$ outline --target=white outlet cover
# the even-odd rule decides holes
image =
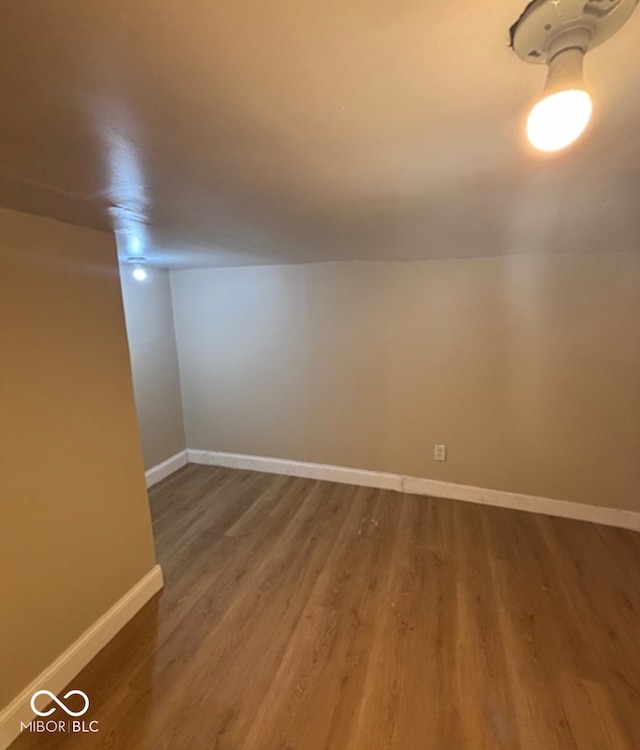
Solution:
[[[442,462],[446,461],[447,449],[446,445],[442,444],[434,444],[434,460]]]

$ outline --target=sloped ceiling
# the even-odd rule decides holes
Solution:
[[[47,3],[5,0],[0,27],[0,204],[89,226],[116,229],[122,254],[137,253],[168,267],[356,259],[448,258],[528,252],[579,252],[636,251],[640,227],[640,10],[617,36],[587,56],[585,69],[597,110],[588,134],[567,152],[549,157],[531,152],[522,135],[527,110],[544,86],[545,70],[519,61],[509,47],[509,28],[525,6],[519,1],[349,0],[61,0]]]

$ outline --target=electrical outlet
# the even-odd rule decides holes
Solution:
[[[434,460],[440,462],[446,461],[447,453],[447,449],[446,445],[442,444],[434,444]]]

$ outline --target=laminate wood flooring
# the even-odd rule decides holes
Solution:
[[[51,749],[200,750],[636,750],[640,747],[640,534],[591,524],[483,506],[282,476],[189,465],[150,491],[158,558],[167,580],[164,592],[149,603],[70,685],[88,693],[92,704],[85,720],[99,720],[97,735],[21,735],[11,750]]]

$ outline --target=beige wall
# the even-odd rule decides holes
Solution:
[[[0,609],[0,707],[4,706],[155,565],[155,559],[134,405],[115,250],[111,236],[33,216],[0,210]]]
[[[150,468],[185,449],[185,445],[179,375],[174,329],[169,275],[167,271],[147,268],[148,277],[143,283],[132,279],[130,267],[121,267],[121,274],[123,298],[130,352],[136,405],[142,440],[145,468]]]
[[[640,511],[640,255],[530,256],[404,263],[340,263],[308,266],[180,271],[172,274],[176,330],[180,360],[187,443],[190,448],[255,454],[372,469]],[[434,442],[448,444],[448,462],[435,464],[432,455]]]

